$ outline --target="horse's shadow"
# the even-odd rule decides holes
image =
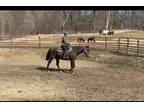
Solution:
[[[69,69],[60,69],[60,70],[56,68],[51,68],[47,69],[46,67],[38,67],[35,69],[46,72],[48,71],[53,72],[60,72],[61,71],[67,73],[69,72]]]

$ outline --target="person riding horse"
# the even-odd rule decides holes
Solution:
[[[69,34],[65,33],[64,34],[62,38],[62,39],[61,43],[62,41],[61,47],[63,51],[63,57],[68,59],[68,54],[70,47],[70,42],[68,40],[68,36],[67,35]]]

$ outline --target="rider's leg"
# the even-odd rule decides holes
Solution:
[[[63,52],[63,57],[69,59],[68,55],[69,45],[70,44],[66,44],[62,46]]]
[[[63,47],[63,57],[66,58],[67,46],[65,44]]]
[[[71,45],[67,44],[65,54],[65,56],[68,60],[69,58],[69,54],[70,46]]]

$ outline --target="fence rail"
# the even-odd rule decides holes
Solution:
[[[76,42],[78,37],[71,37],[70,40],[72,44],[72,46],[80,45],[84,46],[85,45],[89,45],[91,49],[104,50],[112,52],[125,54],[129,55],[133,55],[137,56],[144,57],[144,38],[138,38],[120,37],[97,37],[99,36],[95,37],[95,43],[91,42],[90,43],[84,42],[79,42],[81,43]],[[60,44],[60,37],[56,37],[54,38],[56,41],[53,40],[51,36],[51,38],[47,37],[41,38],[39,35],[38,38],[34,39],[28,39],[28,38],[21,40],[17,41],[13,39],[5,41],[0,41],[0,48],[33,48],[43,48],[58,47]],[[86,37],[85,35],[84,39],[86,40],[90,37]],[[53,42],[51,41],[52,39],[53,41]]]

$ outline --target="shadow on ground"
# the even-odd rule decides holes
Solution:
[[[61,72],[69,73],[70,72],[69,69],[62,69],[58,70],[57,68],[51,68],[47,69],[46,67],[36,67],[38,68],[34,68],[41,71],[45,71],[56,72],[63,71]]]

